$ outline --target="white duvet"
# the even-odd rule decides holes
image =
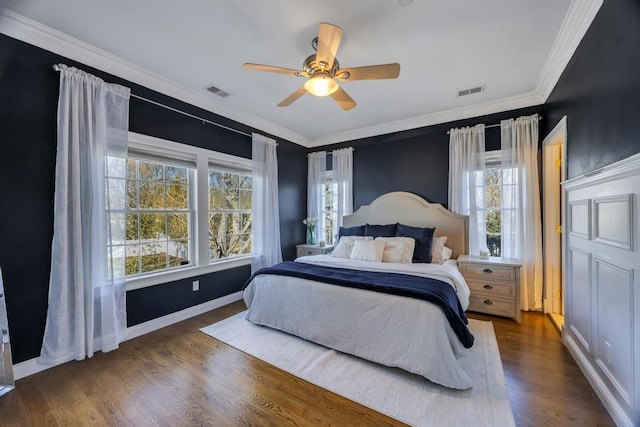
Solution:
[[[458,339],[441,309],[435,305],[422,300],[339,286],[333,286],[299,278],[271,275],[258,275],[244,290],[244,299],[248,309],[247,319],[251,322],[281,330],[331,348],[388,366],[397,367],[425,377],[438,384],[457,389],[467,389],[472,387],[471,379],[458,362],[458,358],[467,351]],[[411,264],[379,263],[332,257],[328,255],[315,255],[299,258],[295,261],[346,268],[386,271],[430,277],[445,281],[454,287],[463,308],[467,308],[470,291],[453,260],[442,265],[432,264]]]

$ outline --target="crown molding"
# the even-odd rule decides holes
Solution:
[[[315,138],[310,138],[249,113],[237,110],[209,99],[207,95],[194,91],[103,50],[6,9],[0,14],[0,32],[6,35],[130,81],[194,106],[290,141],[307,148],[311,148],[407,130],[537,105],[545,103],[603,3],[603,0],[573,0],[546,62],[535,90],[531,92],[504,99],[414,117]]]
[[[544,102],[546,102],[569,62],[594,19],[596,15],[603,3],[603,0],[573,0],[566,15],[560,30],[553,45],[542,72],[536,90],[540,95]]]
[[[413,129],[481,116],[543,104],[543,100],[536,91],[530,93],[474,105],[409,118],[365,128],[330,135],[310,140],[307,147],[311,148],[380,135]]]
[[[262,131],[302,145],[309,139],[297,133],[251,114],[239,111],[208,99],[207,94],[201,94],[178,84],[160,75],[150,71],[110,53],[9,10],[5,9],[0,16],[0,33],[89,66],[140,85],[173,98]]]

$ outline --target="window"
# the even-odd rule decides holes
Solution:
[[[190,206],[190,178],[193,174],[193,169],[162,163],[132,159],[128,159],[126,175],[126,244],[125,249],[126,277],[190,264],[190,258],[192,238],[191,227],[193,211]]]
[[[252,189],[251,160],[130,132],[128,159],[111,157],[107,158],[107,207],[112,225],[124,224],[125,235],[113,239],[113,258],[108,265],[125,266],[128,290],[177,280],[228,268],[249,264],[252,244],[251,227],[251,193]]]
[[[501,161],[501,152],[498,150],[485,153],[485,159],[484,182],[485,187],[484,196],[484,214],[487,240],[486,245],[490,252],[491,256],[501,256],[502,252],[501,244],[503,231],[503,223],[502,219],[503,215],[510,215],[515,214],[515,207],[510,208],[503,206],[504,197],[509,197],[516,194],[517,186],[517,174],[514,168],[503,168]]]
[[[337,204],[337,190],[336,185],[333,181],[333,175],[332,171],[327,171],[327,175],[325,183],[322,186],[322,217],[324,233],[324,236],[320,236],[320,240],[324,240],[328,245],[332,245],[334,238],[337,234],[339,230],[334,230],[334,226],[337,222],[337,214],[336,210]]]
[[[231,172],[214,168],[209,170],[209,260],[215,260],[250,254],[252,248],[251,225],[252,178],[248,172]]]

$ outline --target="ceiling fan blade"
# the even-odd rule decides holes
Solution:
[[[253,70],[272,72],[285,74],[289,75],[309,77],[309,74],[304,71],[286,68],[274,66],[260,64],[248,63],[243,64],[243,68]]]
[[[339,87],[337,91],[336,91],[330,95],[343,110],[347,111],[355,107],[357,104],[347,93],[342,87]]]
[[[325,70],[330,70],[333,66],[335,58],[342,36],[343,31],[340,27],[324,22],[319,25],[317,47],[316,62],[318,63],[323,62],[327,64]]]
[[[396,63],[387,64],[348,68],[341,68],[338,72],[335,77],[343,81],[369,80],[384,79],[394,79],[398,77],[400,72],[400,64]]]
[[[276,105],[279,107],[284,107],[288,106],[302,96],[307,92],[304,87],[305,86],[302,86],[278,104]]]

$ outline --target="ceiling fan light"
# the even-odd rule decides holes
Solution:
[[[330,95],[336,91],[339,86],[337,82],[331,77],[327,74],[321,74],[313,77],[307,80],[304,85],[305,90],[310,93],[316,96],[326,96]]]

